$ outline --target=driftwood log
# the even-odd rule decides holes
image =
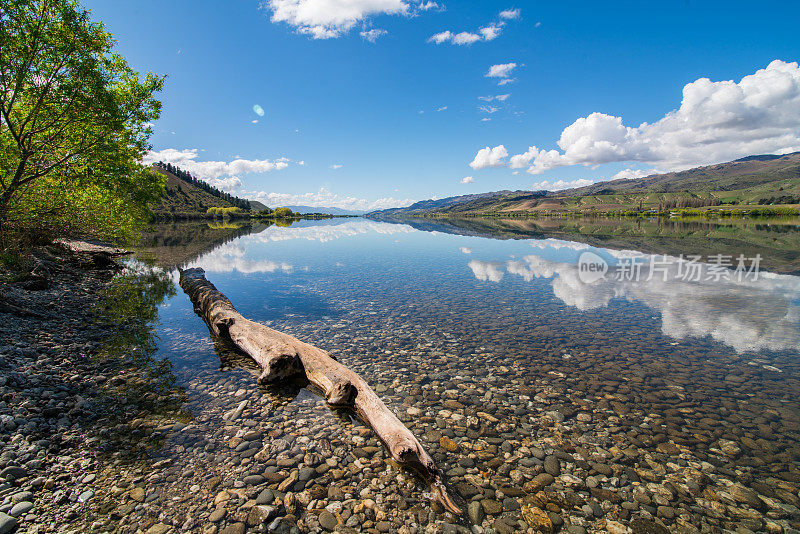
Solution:
[[[396,463],[416,470],[431,485],[431,489],[436,498],[446,509],[458,515],[462,512],[448,496],[439,470],[421,444],[359,375],[341,364],[328,352],[261,324],[247,319],[237,312],[228,298],[206,279],[204,269],[195,268],[180,271],[180,285],[193,303],[196,311],[208,325],[212,333],[252,357],[263,370],[257,381],[262,385],[302,375],[316,388],[330,405],[350,407],[374,430]]]

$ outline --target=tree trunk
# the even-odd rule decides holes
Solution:
[[[264,384],[304,374],[310,383],[321,391],[323,397],[331,405],[351,407],[376,433],[396,463],[416,470],[429,482],[436,498],[447,510],[459,515],[461,511],[448,496],[438,468],[420,443],[360,376],[335,360],[328,352],[288,335],[247,319],[237,312],[229,300],[208,281],[202,269],[194,268],[180,272],[180,284],[193,303],[196,311],[205,321],[213,333],[253,358],[263,370],[257,381]]]

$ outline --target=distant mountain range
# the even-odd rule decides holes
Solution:
[[[310,213],[321,213],[335,215],[360,215],[366,212],[363,210],[344,209],[336,207],[317,207],[297,205],[288,205],[286,206],[274,206],[277,207],[286,207],[291,209],[292,211],[303,214]]]
[[[402,214],[411,215],[435,212],[446,211],[453,209],[460,209],[466,206],[473,206],[490,205],[500,198],[506,198],[518,196],[528,197],[534,194],[532,191],[517,191],[503,190],[501,191],[463,195],[438,199],[425,200],[417,202],[407,207],[397,208],[393,208],[371,212],[367,215],[378,217],[389,217]],[[547,192],[542,192],[538,195],[542,196]]]
[[[350,210],[334,207],[317,207],[297,205],[276,205],[274,206],[269,206],[273,209],[280,207],[286,207],[297,213],[305,214],[314,213],[320,213],[334,215],[360,215],[366,212],[362,210]],[[260,211],[268,207],[260,201],[250,200],[251,207],[255,211]]]
[[[755,155],[729,162],[695,168],[684,171],[653,175],[636,179],[620,179],[596,183],[588,186],[560,191],[501,191],[470,195],[465,195],[418,202],[408,207],[376,211],[366,214],[371,218],[390,218],[438,215],[443,216],[457,216],[576,212],[597,214],[630,210],[648,210],[728,205],[742,208],[769,205],[800,205],[800,152],[783,155]]]

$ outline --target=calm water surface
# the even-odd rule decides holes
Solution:
[[[410,226],[359,219],[339,219],[235,232],[217,246],[191,247],[191,231],[161,247],[151,243],[150,252],[163,265],[205,268],[208,277],[244,315],[326,349],[363,376],[426,445],[469,514],[457,519],[430,503],[423,482],[390,464],[372,432],[346,412],[335,412],[303,389],[259,390],[249,363],[212,343],[206,327],[180,289],[160,303],[154,360],[167,359],[182,400],[181,408],[154,423],[157,439],[141,444],[149,460],[143,465],[118,462],[111,468],[145,491],[146,501],[118,524],[122,531],[157,521],[190,530],[246,524],[258,530],[258,505],[278,505],[268,518],[287,516],[281,529],[323,530],[331,514],[342,530],[413,531],[447,523],[506,532],[571,525],[601,532],[624,524],[635,532],[752,530],[777,532],[796,527],[800,518],[800,276],[769,273],[769,257],[749,274],[712,265],[677,261],[678,240],[665,256],[601,247],[550,237],[505,240],[417,230]],[[609,267],[603,278],[589,282],[580,266],[589,259]],[[725,242],[710,241],[702,260],[713,254],[736,255]],[[222,520],[211,514],[224,508]]]

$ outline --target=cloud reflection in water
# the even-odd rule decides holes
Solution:
[[[715,281],[713,266],[702,263],[698,266],[699,276],[682,280],[678,257],[652,256],[636,252],[595,249],[598,253],[618,259],[636,258],[642,267],[637,280],[618,275],[619,265],[611,267],[605,277],[590,284],[584,283],[579,276],[578,263],[553,261],[534,254],[504,262],[472,260],[468,265],[478,280],[501,282],[505,271],[531,282],[535,278],[553,278],[551,285],[555,296],[568,305],[584,311],[607,306],[615,298],[641,303],[661,313],[663,333],[677,339],[710,336],[740,352],[749,351],[794,349],[800,344],[800,277],[760,272],[757,278],[738,280],[734,277],[724,277]],[[651,258],[658,267],[650,273]],[[539,243],[538,248],[546,249],[547,241]],[[555,248],[564,248],[562,242]]]

